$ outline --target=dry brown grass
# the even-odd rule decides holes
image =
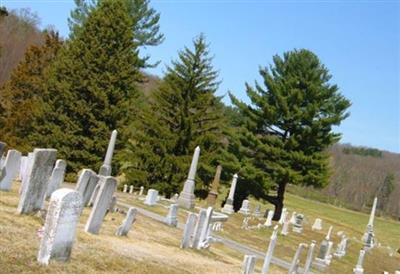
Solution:
[[[43,220],[37,216],[16,215],[16,209],[18,201],[17,182],[11,192],[0,192],[0,273],[135,273],[239,273],[243,254],[227,248],[220,244],[215,244],[208,250],[199,251],[190,249],[184,250],[179,248],[182,231],[144,217],[139,215],[127,237],[118,237],[114,236],[115,231],[124,218],[122,214],[116,213],[108,214],[105,219],[99,235],[86,234],[83,230],[84,226],[89,214],[89,209],[85,209],[80,219],[76,241],[73,248],[71,261],[67,263],[52,262],[49,266],[45,267],[38,264],[36,258],[40,241],[37,235],[37,231],[43,224]],[[275,273],[282,273],[277,269]]]

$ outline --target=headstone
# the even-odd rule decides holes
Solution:
[[[140,187],[139,196],[142,196],[144,191],[144,187],[142,186]]]
[[[283,208],[282,213],[281,211],[281,216],[278,222],[278,223],[282,225],[284,221],[285,220],[288,213],[286,208]]]
[[[295,224],[296,212],[293,212],[290,219],[290,224],[293,224],[291,225]]]
[[[196,248],[199,246],[201,234],[205,221],[207,213],[207,210],[202,208],[199,212],[196,225],[194,232],[193,240],[192,244],[192,248]]]
[[[341,258],[346,255],[347,241],[348,240],[346,236],[344,235],[343,234],[340,242],[337,247],[336,252],[334,254],[335,257]]]
[[[0,190],[7,191],[9,191],[11,188],[13,180],[16,179],[20,165],[21,158],[21,154],[19,151],[15,150],[8,150],[7,156],[3,167],[0,167],[2,175],[0,177]]]
[[[66,163],[64,160],[58,159],[60,160],[57,160],[54,168],[50,177],[47,188],[46,197],[47,198],[49,198],[53,192],[59,188],[64,181],[65,172],[66,168]]]
[[[176,204],[171,204],[169,210],[167,217],[165,219],[165,223],[169,225],[170,226],[176,227],[177,225],[177,217],[178,205]]]
[[[268,213],[266,221],[264,224],[264,226],[268,227],[272,226],[272,219],[274,214],[274,210],[269,210]]]
[[[278,227],[277,224],[274,228],[274,230],[270,238],[269,246],[268,247],[264,261],[262,269],[261,274],[267,274],[269,271],[270,264],[272,259],[273,253],[276,243],[277,239]]]
[[[300,261],[299,258],[302,251],[307,245],[303,243],[300,243],[298,247],[290,265],[290,267],[288,273],[298,273],[298,269]],[[289,219],[288,223],[290,221]]]
[[[137,213],[137,209],[133,207],[130,207],[127,213],[126,217],[123,221],[121,225],[122,226],[119,226],[116,232],[116,235],[119,236],[127,236],[128,233],[131,228],[133,223],[134,223]]]
[[[76,191],[65,188],[56,190],[52,193],[45,222],[43,237],[40,244],[38,256],[38,261],[42,264],[49,265],[50,260],[63,261],[68,261],[70,257],[71,252],[75,239],[76,229],[82,209],[82,203],[80,194]]]
[[[353,269],[353,273],[358,274],[362,274],[364,273],[363,262],[365,254],[365,250],[363,249],[361,249],[359,255],[359,256],[356,267]]]
[[[196,248],[199,249],[203,248],[207,248],[209,243],[209,239],[211,228],[211,221],[213,212],[213,208],[212,207],[208,207],[206,211],[206,216],[203,224],[201,230],[199,242]]]
[[[253,215],[258,218],[261,217],[261,207],[260,205],[256,205]]]
[[[98,180],[94,188],[89,200],[88,205],[88,206],[92,207],[94,203],[98,194],[100,187],[100,177],[104,177],[102,176],[98,176]]]
[[[128,191],[128,185],[126,184],[124,184],[123,189],[123,193],[127,193]]]
[[[103,164],[100,169],[99,171],[99,175],[104,176],[111,176],[112,170],[111,163],[117,136],[117,130],[113,130],[111,135],[105,158]]]
[[[22,156],[21,159],[21,161],[19,173],[19,178],[22,182],[24,176],[28,161],[28,157],[26,156]]]
[[[322,230],[322,220],[320,218],[316,218],[312,227],[313,232],[314,231],[317,230],[319,230],[317,231]]]
[[[112,199],[117,183],[116,178],[109,176],[105,177],[100,175],[100,180],[99,184],[100,186],[99,191],[94,202],[94,204],[86,224],[85,229],[86,232],[94,234],[98,234],[102,224],[105,215]]]
[[[242,274],[253,274],[254,272],[255,264],[256,260],[256,256],[254,255],[245,255],[244,258],[242,265]]]
[[[200,148],[201,147],[197,146],[194,153],[192,161],[187,179],[184,184],[184,187],[182,191],[179,196],[178,204],[182,207],[187,209],[191,209],[194,208],[195,202],[195,197],[194,193],[195,185],[195,179],[197,168],[197,166],[200,154]]]
[[[288,235],[289,230],[290,218],[289,220],[288,216],[286,216],[286,221],[285,219],[282,227],[282,229],[281,234],[286,236],[287,235]]]
[[[304,266],[304,270],[303,274],[309,274],[310,272],[313,259],[313,255],[316,243],[315,241],[312,241],[309,247],[309,249],[307,255],[306,261]]]
[[[246,199],[242,201],[242,205],[239,211],[241,213],[246,215],[250,214],[249,200]]]
[[[303,229],[303,227],[304,215],[302,214],[296,214],[295,220],[295,224],[293,226],[293,231],[297,233],[302,233]]]
[[[95,188],[97,185],[99,180],[99,176],[93,171],[89,169],[84,169],[79,172],[79,175],[77,183],[77,184],[75,189],[80,193],[83,198],[83,205],[86,206],[89,204],[90,200]],[[93,201],[94,203],[94,198]]]
[[[31,167],[32,167],[34,153],[33,152],[29,152],[27,158],[25,168],[21,177],[21,185],[19,190],[19,194],[21,195],[23,191],[26,187],[27,181],[28,181],[27,178],[29,175],[31,171]]]
[[[238,176],[237,174],[234,174],[231,185],[229,194],[224,206],[222,210],[221,211],[228,214],[232,214],[234,212],[233,207],[234,194],[235,192]]]
[[[113,196],[110,203],[108,210],[110,212],[115,212],[115,210],[117,202],[117,197],[115,196]]]
[[[129,194],[133,194],[134,187],[135,186],[131,185],[129,187]]]
[[[179,194],[177,193],[175,193],[171,199],[173,202],[177,202],[179,197]]]
[[[377,197],[374,198],[373,206],[371,210],[369,221],[365,232],[362,239],[363,240],[365,249],[373,248],[375,244],[375,237],[373,227],[374,220],[377,203]]]
[[[157,203],[157,201],[158,191],[153,189],[149,189],[147,193],[146,200],[145,198],[144,204],[151,206],[156,205]]]
[[[29,172],[28,176],[24,179],[21,196],[19,202],[17,210],[18,214],[26,214],[34,212],[38,210],[42,209],[43,204],[45,196],[47,190],[47,186],[56,158],[57,150],[53,149],[35,149],[33,155],[33,161],[31,167],[29,168]]]
[[[330,240],[330,236],[332,232],[332,226],[330,226],[329,230],[325,238],[322,242],[320,246],[319,252],[315,260],[320,263],[324,264],[325,265],[329,265],[331,261],[331,256],[330,252],[333,244]]]
[[[186,248],[190,247],[193,233],[195,228],[197,217],[195,213],[189,213],[184,229],[183,235],[180,248]]]
[[[207,201],[209,206],[213,206],[215,205],[218,194],[218,190],[220,179],[221,174],[222,170],[222,166],[218,164],[212,185],[211,189],[208,194]]]

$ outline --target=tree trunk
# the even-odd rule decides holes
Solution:
[[[284,196],[286,185],[286,183],[282,183],[278,185],[278,187],[277,196],[275,200],[275,203],[273,203],[275,207],[274,214],[272,220],[277,221],[281,218],[281,212],[282,214]]]

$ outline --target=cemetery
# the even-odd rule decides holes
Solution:
[[[83,169],[80,173],[77,184],[64,182],[65,161],[56,159],[56,150],[36,148],[29,158],[14,152],[7,154],[16,159],[11,165],[6,157],[3,171],[9,169],[14,171],[7,189],[1,192],[1,226],[4,236],[1,240],[2,252],[0,263],[6,266],[6,273],[33,271],[45,272],[60,269],[83,272],[112,270],[118,272],[127,267],[135,273],[152,273],[162,265],[164,273],[289,273],[373,273],[383,270],[393,274],[398,270],[400,255],[395,249],[400,245],[400,233],[397,222],[375,217],[376,198],[369,215],[311,201],[289,194],[281,221],[270,221],[272,206],[253,199],[244,200],[241,209],[235,212],[225,205],[221,209],[222,196],[232,197],[239,177],[235,174],[230,188],[219,188],[214,207],[208,207],[209,201],[196,199],[192,192],[199,155],[199,148],[195,152],[188,177],[185,197],[191,197],[189,202],[179,205],[179,199],[175,195],[169,199],[159,195],[158,190],[129,187],[111,176],[96,175],[94,171]],[[88,184],[93,176],[97,176],[98,191]],[[94,204],[84,203],[83,198],[88,196],[89,191]],[[55,185],[49,198],[45,198],[51,185]],[[112,151],[112,137],[108,151]],[[259,212],[265,212],[266,218]]]

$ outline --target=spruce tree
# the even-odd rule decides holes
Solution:
[[[132,27],[134,43],[139,47],[156,46],[162,43],[164,39],[164,35],[160,31],[159,21],[160,19],[160,14],[150,7],[149,0],[124,0],[128,8],[129,14],[133,22]],[[102,1],[100,0],[74,0],[76,7],[71,13],[71,15],[68,21],[71,32],[71,37],[81,28],[91,11]],[[144,56],[141,58],[143,67],[155,66],[148,63],[149,56]]]
[[[82,168],[87,167],[98,169],[103,159],[111,131],[116,128],[119,132],[118,140],[121,144],[124,140],[124,129],[133,112],[135,104],[135,99],[138,95],[135,84],[139,77],[139,61],[136,44],[133,42],[132,21],[124,0],[104,0],[90,14],[80,30],[63,47],[49,71],[49,77],[47,84],[46,112],[38,120],[39,127],[30,137],[36,141],[36,145],[58,148],[59,157],[69,160],[69,171],[77,171]]]
[[[244,119],[242,123],[243,127],[238,133],[237,138],[240,142],[239,153],[242,164],[241,175],[251,182],[255,196],[261,197],[274,204],[275,208],[274,220],[279,220],[282,210],[285,190],[288,183],[293,184],[311,185],[317,187],[321,187],[327,184],[329,175],[327,147],[339,140],[340,134],[332,132],[332,127],[338,125],[350,114],[346,112],[350,105],[349,101],[341,95],[337,86],[330,83],[331,76],[328,70],[312,52],[302,49],[284,53],[283,57],[274,56],[272,65],[268,68],[261,68],[260,73],[263,79],[265,87],[256,82],[255,88],[246,83],[246,92],[252,103],[248,105],[240,101],[231,94],[232,102],[240,111]]]
[[[194,50],[186,48],[179,53],[179,58],[169,67],[161,85],[150,97],[148,107],[142,109],[137,120],[130,127],[132,136],[129,141],[123,156],[124,163],[123,169],[129,183],[139,186],[143,184],[147,187],[154,187],[169,195],[180,191],[189,169],[193,152],[196,146],[200,146],[201,150],[197,176],[196,187],[198,194],[205,194],[208,185],[212,180],[217,164],[223,162],[227,157],[226,147],[228,142],[224,136],[226,124],[223,114],[220,98],[215,96],[218,85],[217,77],[218,73],[212,68],[212,62],[204,36],[201,35],[194,40]]]
[[[27,136],[35,130],[35,118],[39,116],[45,106],[43,99],[45,95],[45,84],[47,77],[47,70],[49,66],[54,60],[62,45],[62,42],[57,32],[50,30],[45,32],[45,40],[43,45],[39,46],[33,45],[26,52],[24,58],[14,70],[11,75],[10,80],[8,80],[0,91],[0,109],[2,110],[0,116],[0,135],[2,140],[6,142],[9,146],[24,152],[32,151],[33,145]]]

